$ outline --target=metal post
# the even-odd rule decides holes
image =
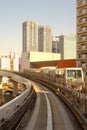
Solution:
[[[85,115],[87,118],[87,97],[86,95],[85,102]]]

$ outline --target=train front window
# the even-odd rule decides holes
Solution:
[[[82,77],[81,72],[81,70],[77,70],[77,78],[81,78]]]
[[[82,77],[81,72],[81,70],[67,70],[67,77],[71,79],[78,79]]]
[[[76,79],[76,70],[67,70],[67,76],[68,78],[72,78]]]

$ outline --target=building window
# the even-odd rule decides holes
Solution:
[[[87,28],[86,27],[82,27],[82,32],[87,31]]]
[[[82,36],[81,37],[82,41],[86,40],[86,36],[84,35]]]
[[[82,12],[82,14],[87,13],[87,9],[83,9]]]
[[[82,22],[86,22],[87,21],[87,17],[83,18],[82,17]]]
[[[82,3],[83,4],[87,3],[87,0],[83,0]]]

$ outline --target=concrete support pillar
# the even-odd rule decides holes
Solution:
[[[4,96],[1,90],[0,91],[0,106],[4,104],[5,103],[4,98]]]
[[[13,81],[13,95],[17,96],[18,94],[18,87],[17,82]]]

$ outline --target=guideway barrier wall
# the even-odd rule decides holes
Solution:
[[[11,72],[0,71],[0,74],[3,76],[8,76],[6,77],[10,76],[12,79],[13,80],[17,82],[23,82],[23,85],[24,83],[27,89],[22,93],[18,96],[16,97],[12,100],[5,104],[1,106],[0,107],[0,130],[7,130],[16,129],[17,125],[18,126],[21,119],[25,113],[27,109],[30,109],[31,111],[31,107],[32,108],[35,101],[35,99],[36,95],[34,90],[29,80],[26,79],[22,77],[15,74],[9,73]]]

